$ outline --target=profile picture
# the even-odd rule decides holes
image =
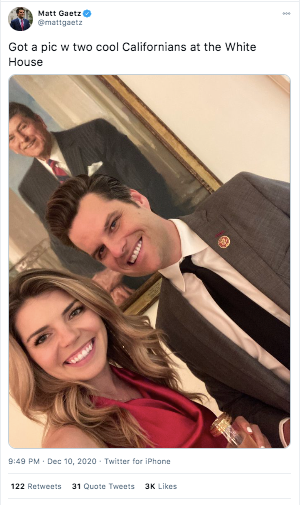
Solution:
[[[32,24],[33,20],[33,17],[31,11],[25,7],[17,7],[10,11],[10,13],[8,19],[11,28],[17,31],[24,31],[30,28]]]

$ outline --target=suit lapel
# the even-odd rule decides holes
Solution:
[[[169,336],[171,347],[176,350],[186,363],[194,371],[201,371],[197,375],[205,381],[206,374],[235,389],[239,383],[239,391],[256,398],[275,407],[288,411],[289,386],[219,331],[191,306],[173,286],[169,281],[163,279],[159,307],[159,325]],[[202,378],[200,373],[204,374]]]
[[[77,142],[72,139],[68,138],[68,136],[59,135],[54,132],[52,132],[55,136],[57,140],[59,146],[65,159],[67,165],[71,172],[72,176],[76,177],[75,176],[83,174],[87,174],[87,168],[83,163],[81,154],[80,149]]]
[[[57,179],[36,159],[35,159],[31,168],[30,171],[31,180],[34,181],[39,180],[46,189],[47,187],[47,192],[50,196],[60,185]],[[45,194],[41,195],[43,201]]]
[[[223,216],[214,217],[207,218],[208,215],[205,209],[183,219],[211,248],[223,258],[252,284],[289,314],[289,288],[281,279],[257,253],[253,248],[251,248],[243,238],[230,224]],[[224,235],[230,238],[230,245],[226,248],[219,247],[218,242],[219,238]]]

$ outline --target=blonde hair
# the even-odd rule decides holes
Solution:
[[[44,413],[47,418],[45,431],[51,427],[57,428],[68,425],[80,428],[100,446],[105,445],[119,447],[143,447],[152,445],[147,436],[133,416],[124,408],[113,406],[95,408],[91,398],[95,391],[88,385],[83,382],[69,382],[54,378],[48,374],[32,360],[22,342],[15,325],[18,312],[27,299],[36,297],[43,293],[60,290],[69,294],[99,315],[107,327],[108,335],[108,343],[107,358],[111,364],[122,367],[142,375],[155,382],[182,393],[189,398],[197,399],[200,395],[185,393],[178,386],[178,376],[172,366],[172,362],[167,353],[162,347],[160,342],[163,338],[163,333],[151,327],[147,318],[143,316],[130,316],[123,314],[113,302],[109,294],[91,280],[86,278],[63,272],[43,270],[31,270],[20,274],[10,285],[10,386],[11,394],[20,407],[24,415],[34,421],[39,422],[39,416]]]

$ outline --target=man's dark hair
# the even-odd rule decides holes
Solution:
[[[36,120],[36,115],[30,108],[23,104],[15,102],[10,102],[9,105],[9,121],[14,116],[18,114],[24,116],[24,117],[28,117],[34,120]]]
[[[50,227],[50,232],[66,245],[74,247],[74,245],[69,239],[68,234],[74,219],[77,215],[80,202],[83,197],[88,194],[95,194],[100,196],[107,201],[114,200],[119,200],[126,203],[137,205],[132,199],[130,189],[115,178],[100,174],[95,174],[90,177],[84,174],[69,179],[65,182],[56,190],[48,201],[46,213],[46,219]]]
[[[18,7],[16,10],[17,15],[21,9],[22,10],[25,12],[25,9],[23,7]]]

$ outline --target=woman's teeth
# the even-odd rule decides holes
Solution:
[[[142,239],[140,239],[137,244],[129,261],[127,263],[134,264],[139,254],[141,247],[142,243]]]
[[[65,362],[73,364],[79,362],[87,356],[91,351],[93,347],[93,343],[92,342],[86,346],[82,351],[70,360],[68,361]]]

